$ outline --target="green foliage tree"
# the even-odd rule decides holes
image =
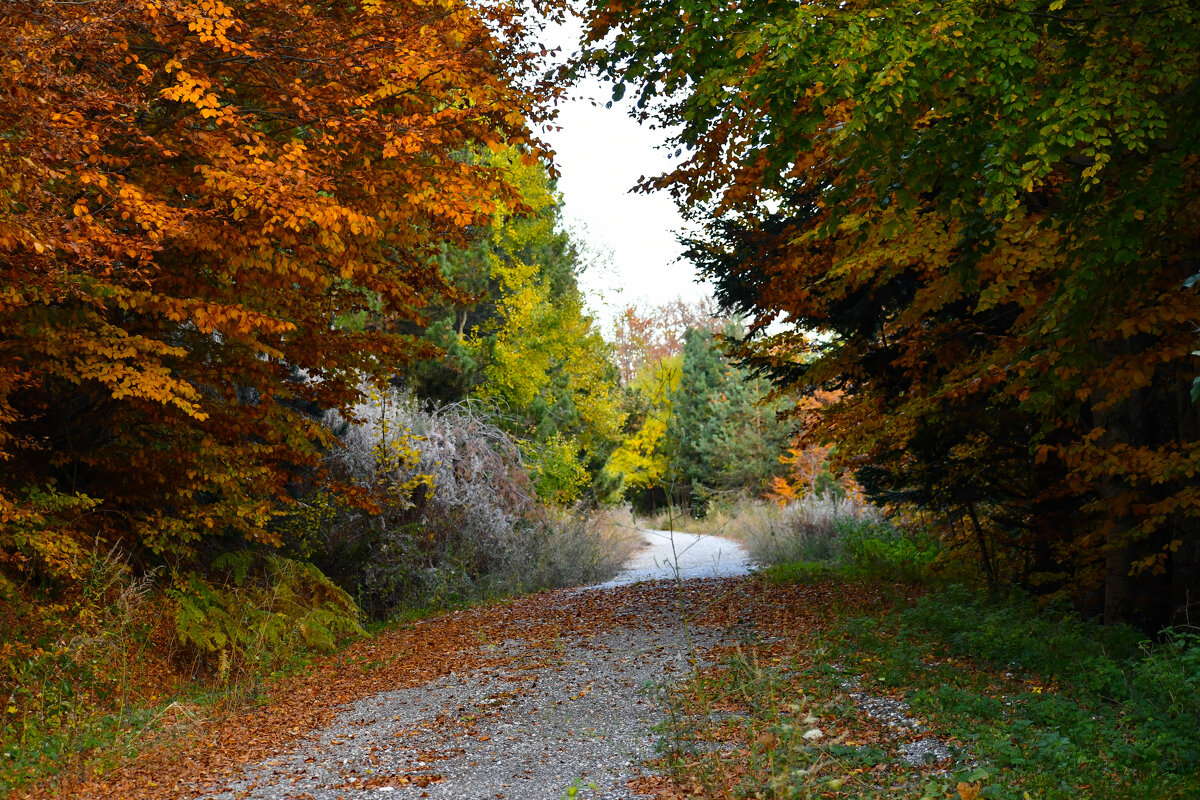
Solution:
[[[610,349],[586,311],[576,275],[582,267],[577,249],[561,224],[561,199],[543,162],[527,162],[517,151],[501,150],[484,158],[488,165],[498,168],[518,190],[518,202],[500,208],[490,224],[470,246],[447,249],[440,258],[443,273],[456,291],[451,303],[442,304],[422,336],[440,351],[406,378],[418,395],[441,403],[471,397],[487,400],[499,408],[501,425],[520,442],[540,496],[554,504],[567,505],[579,499],[595,478],[617,439],[623,421]]]
[[[691,302],[677,298],[668,302],[642,307],[631,305],[622,310],[612,328],[613,355],[622,377],[622,402],[627,414],[623,440],[612,454],[602,473],[603,496],[613,503],[628,496],[639,509],[655,509],[668,500],[668,491],[679,483],[677,440],[667,435],[674,421],[674,399],[680,385],[685,337],[689,331],[719,331],[725,323],[717,314],[715,303],[710,297]]]
[[[769,398],[770,383],[734,363],[723,353],[721,342],[709,331],[693,329],[685,333],[680,383],[674,394],[669,436],[677,443],[676,470],[681,489],[694,509],[702,511],[713,496],[763,493],[769,480],[781,471],[780,456],[786,448],[788,425],[779,419],[779,412],[787,406],[783,401]],[[737,329],[731,326],[726,329],[727,335],[736,337]]]
[[[639,507],[652,508],[669,499],[702,513],[713,497],[763,493],[769,480],[781,471],[779,457],[785,450],[788,426],[777,414],[787,403],[770,399],[770,383],[734,363],[724,354],[721,341],[709,330],[693,328],[684,332],[681,354],[653,362],[642,370],[627,389],[626,401],[631,413],[627,437],[608,460],[605,471],[616,479],[613,484],[629,494]],[[732,335],[738,333],[732,325],[726,329]]]
[[[952,545],[973,546],[990,579],[1070,592],[1083,609],[1152,627],[1181,619],[1200,585],[1200,414],[1192,398],[1200,293],[1185,287],[1200,250],[1200,11],[1192,4],[1018,0],[1010,2],[749,2],[734,7],[653,0],[593,2],[590,18],[594,63],[617,81],[616,95],[633,85],[642,115],[672,125],[688,157],[674,172],[643,184],[669,190],[705,229],[690,251],[716,283],[723,305],[750,314],[760,327],[784,314],[792,329],[746,348],[784,386],[840,390],[841,399],[822,410],[822,435],[876,496],[943,512]]]

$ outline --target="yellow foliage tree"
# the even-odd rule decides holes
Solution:
[[[642,489],[646,490],[667,486],[670,481],[671,451],[668,436],[671,426],[673,394],[679,389],[682,371],[682,355],[673,355],[645,366],[636,376],[630,387],[641,419],[640,424],[611,455],[604,469],[618,493],[625,488]]]
[[[492,157],[518,191],[522,207],[515,213],[502,208],[493,224],[487,264],[498,292],[496,317],[472,334],[472,344],[486,365],[477,394],[498,404],[513,421],[513,432],[524,442],[523,449],[542,497],[563,506],[577,500],[586,487],[592,462],[601,461],[625,422],[617,396],[617,376],[608,348],[591,317],[587,315],[575,278],[577,255],[572,251],[559,255],[545,246],[561,234],[558,212],[562,201],[542,163],[529,164],[513,150]]]

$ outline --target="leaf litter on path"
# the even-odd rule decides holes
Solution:
[[[399,627],[317,661],[308,673],[271,684],[268,704],[196,723],[184,737],[152,749],[107,776],[27,789],[20,797],[152,798],[247,797],[275,798],[376,796],[379,789],[421,790],[412,796],[560,797],[573,780],[583,787],[607,776],[609,785],[623,784],[652,749],[655,700],[643,687],[683,676],[691,662],[719,640],[721,630],[711,625],[683,626],[674,584],[657,582],[593,591],[564,590],[438,616]],[[702,616],[728,592],[737,592],[738,579],[687,582],[684,593],[693,615]],[[454,785],[469,780],[482,794],[455,792]]]
[[[829,584],[778,586],[746,577],[646,583],[590,590],[562,590],[420,620],[353,644],[340,653],[317,661],[308,673],[272,684],[267,704],[196,724],[187,738],[151,750],[110,776],[32,789],[21,796],[194,800],[202,799],[327,800],[375,797],[559,799],[573,786],[577,796],[607,798],[647,796],[660,781],[642,779],[642,764],[654,756],[657,734],[650,729],[666,717],[665,694],[654,689],[714,667],[714,659],[751,639],[765,653],[824,630],[828,608],[845,601],[844,588]],[[859,593],[865,608],[878,600]]]

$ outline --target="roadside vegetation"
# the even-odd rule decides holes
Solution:
[[[670,778],[647,785],[657,797],[904,798],[955,799],[1191,798],[1200,793],[1200,635],[1191,627],[1168,630],[1153,638],[1131,627],[1084,621],[1064,602],[1039,603],[1021,592],[987,593],[975,570],[915,523],[895,524],[874,511],[851,513],[844,499],[814,498],[787,506],[753,503],[690,529],[732,534],[747,542],[764,568],[756,578],[765,588],[805,587],[813,593],[819,625],[763,627],[720,655],[686,684],[663,690],[672,715],[661,729],[659,768]],[[884,591],[882,611],[866,590]]]
[[[770,607],[776,592],[798,587],[815,607],[800,621],[756,619],[757,630],[723,651],[685,684],[661,689],[671,714],[660,730],[659,777],[647,779],[641,788],[659,798],[877,798],[902,797],[929,800],[1072,800],[1078,797],[1181,800],[1200,794],[1200,629],[1186,624],[1152,632],[1081,618],[1066,594],[1033,596],[1016,586],[990,587],[970,543],[945,534],[946,520],[909,507],[874,505],[851,475],[832,475],[829,450],[795,441],[780,460],[784,467],[769,478],[766,495],[723,498],[701,508],[671,505],[640,517],[643,527],[728,537],[744,544],[761,568],[754,579]]]

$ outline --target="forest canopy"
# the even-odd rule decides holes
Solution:
[[[503,207],[522,208],[510,173],[469,153],[512,148],[534,153],[529,127],[557,90],[538,84],[532,47],[517,9],[499,3],[483,8],[457,1],[312,5],[288,0],[228,4],[215,0],[99,0],[85,4],[23,0],[0,8],[0,272],[0,549],[5,573],[41,579],[72,576],[93,541],[186,566],[212,542],[280,544],[279,518],[293,502],[297,484],[337,442],[320,420],[326,409],[352,410],[366,378],[384,380],[428,347],[396,324],[364,329],[337,323],[364,310],[383,319],[421,323],[427,306],[454,293],[436,259],[450,243],[465,243]],[[345,485],[336,490],[352,500],[360,490]]]
[[[874,500],[940,514],[950,543],[971,550],[992,584],[1015,582],[1041,593],[1066,592],[1083,611],[1151,627],[1183,620],[1200,584],[1200,417],[1193,388],[1200,369],[1200,289],[1194,286],[1200,265],[1200,11],[1190,4],[1024,0],[1013,2],[748,2],[734,5],[653,0],[600,0],[589,5],[590,64],[615,82],[614,98],[634,93],[639,116],[669,129],[686,157],[671,173],[644,181],[643,190],[667,190],[702,231],[688,246],[727,311],[750,315],[760,332],[775,321],[785,330],[746,341],[741,355],[791,391],[836,391],[840,400],[822,408],[811,438],[830,444]]]

